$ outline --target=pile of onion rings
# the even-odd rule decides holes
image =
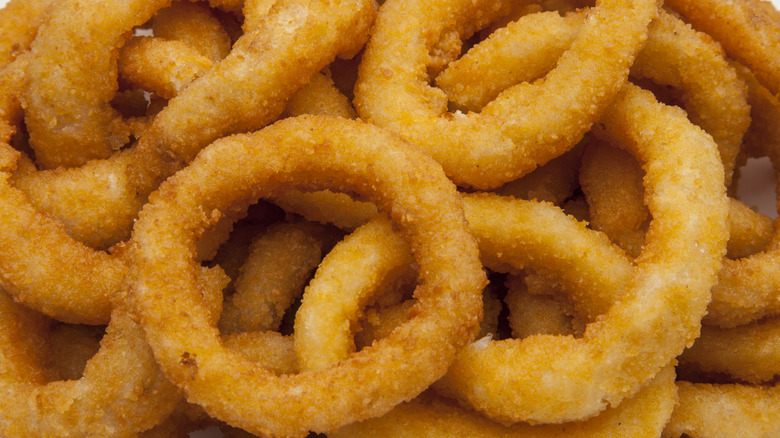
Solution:
[[[766,437],[780,435],[780,65],[780,11],[766,0],[535,0],[337,0],[6,0],[0,12],[0,437],[185,437],[196,431],[224,437],[508,436]],[[749,196],[759,188],[775,197],[757,206]]]

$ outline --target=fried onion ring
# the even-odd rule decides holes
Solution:
[[[485,281],[474,240],[468,233],[455,189],[435,162],[409,145],[371,125],[334,118],[303,116],[284,120],[253,135],[238,135],[221,139],[202,152],[192,164],[164,183],[143,209],[134,231],[134,280],[130,285],[136,308],[148,340],[167,376],[186,391],[188,399],[197,402],[215,417],[252,432],[302,437],[310,430],[328,431],[347,423],[385,413],[398,403],[420,393],[444,373],[458,350],[474,336],[481,311],[480,291]],[[415,317],[374,346],[362,350],[337,367],[279,377],[223,348],[215,331],[204,316],[204,306],[191,278],[197,229],[232,202],[284,190],[287,186],[357,192],[372,198],[410,239],[421,273]],[[358,392],[331,392],[335,384],[363,389]],[[164,273],[156,268],[160,262],[169,267]],[[213,183],[205,186],[199,183],[205,179]],[[371,377],[381,372],[381,379]]]
[[[459,1],[404,1],[390,0],[383,4],[361,62],[355,93],[355,106],[361,118],[397,133],[422,147],[444,166],[446,174],[457,183],[487,190],[517,178],[573,147],[588,130],[627,79],[628,68],[647,37],[647,26],[657,13],[656,3],[650,0],[598,1],[572,46],[559,60],[556,67],[538,84],[522,83],[512,87],[477,113],[447,113],[447,96],[440,90],[429,86],[426,72],[432,48],[446,36],[457,40],[469,36],[477,26],[493,20],[509,2]],[[490,38],[479,45],[490,44]]]
[[[170,40],[180,41],[197,50],[215,64],[228,55],[231,48],[231,39],[218,19],[214,17],[210,10],[202,4],[187,2],[174,2],[170,7],[162,9],[152,18],[151,25],[154,36]]]
[[[504,205],[486,195],[466,197],[466,212],[472,232],[481,241],[481,259],[492,269],[502,271],[522,268],[528,262],[538,270],[549,270],[574,292],[592,322],[583,338],[534,338],[529,342],[508,341],[473,344],[461,352],[445,378],[436,385],[498,421],[560,422],[577,420],[591,415],[633,393],[696,338],[726,242],[725,217],[727,207],[722,170],[711,138],[690,123],[681,111],[658,104],[649,93],[630,86],[607,111],[605,123],[610,137],[618,137],[631,151],[648,161],[649,177],[656,199],[650,199],[657,218],[650,223],[657,241],[649,240],[633,274],[625,256],[599,238],[582,236],[582,242],[572,238],[579,229],[534,206],[536,215]],[[531,237],[528,245],[520,245],[519,236],[533,235],[550,232],[549,248],[533,248],[542,240]],[[535,225],[524,226],[523,218],[545,217],[543,231]],[[674,147],[655,139],[674,131]],[[677,275],[663,277],[659,272],[673,267]],[[624,344],[642,338],[641,349]],[[583,255],[587,256],[593,268],[583,268]],[[614,269],[604,269],[604,260],[613,260]],[[675,178],[670,180],[664,172],[675,168]],[[688,219],[684,225],[673,219],[681,215]],[[609,330],[612,324],[621,326],[621,330]],[[562,242],[557,236],[570,236]],[[522,204],[525,210],[534,204]]]
[[[364,437],[368,436],[380,438],[387,437],[413,438],[422,436],[431,437],[443,437],[466,436],[473,438],[530,438],[567,437],[588,438],[605,436],[658,437],[672,413],[677,397],[672,367],[665,367],[648,385],[618,407],[610,409],[589,420],[555,425],[530,426],[522,423],[509,426],[498,424],[433,393],[428,393],[408,403],[401,405],[383,417],[349,425],[328,436],[334,438]]]
[[[194,80],[213,66],[213,62],[198,51],[190,47],[184,42],[153,37],[135,37],[130,39],[120,52],[119,61],[120,76],[130,85],[150,91],[165,99],[172,99]]]
[[[740,326],[726,329],[703,325],[700,338],[680,356],[680,367],[688,373],[721,374],[726,374],[733,379],[754,384],[772,382],[780,373],[780,347],[777,342],[780,337],[780,318],[769,318]]]
[[[31,147],[36,151],[36,162],[44,168],[69,167],[80,166],[91,159],[106,158],[129,141],[129,130],[118,113],[109,104],[118,88],[116,60],[119,48],[128,32],[150,19],[156,11],[171,4],[171,0],[132,0],[123,2],[121,8],[115,7],[112,3],[98,0],[77,0],[64,2],[55,2],[49,20],[42,25],[31,49],[31,58],[26,77],[27,85],[24,97]]]
[[[222,333],[245,331],[278,330],[285,312],[295,298],[299,296],[311,274],[320,263],[331,236],[330,231],[320,225],[304,222],[297,223],[284,223],[273,226],[250,246],[249,253],[234,284],[234,294],[230,296],[223,307],[222,315],[219,326]]]
[[[761,83],[776,95],[780,92],[780,60],[777,55],[780,51],[780,13],[772,7],[764,7],[765,0],[731,0],[727,2],[716,0],[668,0],[664,3],[679,13],[696,28],[712,36],[723,46],[730,56],[750,67]]]
[[[249,30],[235,45],[230,55],[189,86],[160,113],[135,147],[79,168],[32,172],[28,181],[18,189],[9,183],[8,174],[16,169],[20,154],[4,144],[1,189],[4,208],[0,216],[3,285],[17,299],[65,322],[99,324],[108,322],[111,307],[110,298],[120,286],[125,268],[119,257],[91,249],[69,236],[62,224],[77,223],[87,235],[100,232],[100,241],[116,242],[126,235],[147,195],[163,180],[190,161],[200,149],[214,139],[233,131],[256,128],[272,121],[282,111],[286,99],[313,74],[326,66],[337,54],[351,51],[362,44],[374,15],[374,3],[368,0],[331,4],[304,5],[298,0],[279,1],[258,23],[245,23]],[[56,214],[38,210],[31,200],[40,198],[49,201]],[[86,211],[97,215],[80,218],[82,204],[92,206]],[[26,193],[20,190],[37,186],[48,189]],[[305,54],[295,45],[308,42]],[[66,259],[71,269],[66,271],[59,269]],[[60,184],[63,177],[73,184]],[[113,202],[100,204],[101,197]],[[55,221],[62,215],[66,216],[62,223]],[[85,193],[83,187],[94,187]],[[235,89],[243,90],[240,97]]]
[[[656,83],[682,90],[681,99],[692,121],[712,135],[718,145],[725,169],[726,183],[729,186],[743,136],[750,123],[750,110],[746,100],[746,88],[726,59],[722,49],[704,34],[695,31],[673,15],[662,10],[650,26],[647,40],[631,67],[631,76],[635,78],[647,78]],[[494,37],[494,44],[476,46],[441,74],[437,81],[450,99],[473,110],[492,99],[512,84],[537,79],[547,66],[537,53],[549,54],[544,59],[555,58],[566,52],[586,22],[586,14],[579,12],[562,17],[555,13],[529,15],[522,19],[531,29],[543,28],[546,33],[528,35],[524,26],[507,27],[506,31]]]
[[[693,438],[724,438],[737,436],[754,437],[771,437],[780,433],[780,386],[756,386],[732,384],[694,384],[686,382],[678,382],[678,392],[680,401],[662,435],[666,438],[677,438],[684,435]]]
[[[161,422],[173,409],[181,398],[181,392],[166,379],[157,365],[139,327],[123,312],[114,312],[99,353],[88,362],[82,377],[77,380],[48,382],[40,373],[41,361],[27,351],[45,345],[46,323],[35,323],[28,315],[30,311],[13,302],[5,292],[0,294],[0,313],[2,317],[2,334],[0,346],[3,357],[11,360],[1,360],[0,387],[5,395],[0,413],[0,433],[6,437],[48,436],[52,437],[83,436],[132,436]]]
[[[0,11],[0,28],[2,32],[0,36],[0,68],[4,67],[11,62],[20,54],[28,50],[37,33],[39,27],[47,17],[46,13],[54,0],[11,0],[6,2]]]

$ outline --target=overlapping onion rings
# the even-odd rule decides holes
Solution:
[[[466,37],[498,17],[511,2],[439,1],[391,1],[384,2],[361,62],[359,79],[355,91],[355,105],[361,118],[397,133],[422,147],[443,165],[449,177],[458,184],[484,189],[492,188],[519,177],[569,149],[580,140],[627,79],[627,70],[646,38],[647,25],[657,12],[656,3],[650,0],[597,2],[584,27],[568,50],[539,84],[522,83],[512,87],[477,113],[447,113],[447,97],[439,90],[428,85],[427,69],[434,45],[451,42],[458,48],[461,37]],[[481,44],[490,44],[491,38]]]
[[[531,242],[539,242],[540,238],[529,238],[529,244],[521,245],[520,236],[551,232],[549,246],[560,235],[572,236],[578,227],[570,225],[569,232],[554,231],[552,216],[516,212],[485,196],[469,197],[464,206],[472,233],[480,240],[482,259],[492,269],[522,268],[528,262],[537,270],[552,271],[575,291],[590,283],[589,293],[582,294],[590,315],[606,314],[590,326],[581,340],[570,338],[536,338],[522,342],[507,341],[472,344],[461,353],[438,387],[498,421],[559,422],[577,420],[596,414],[608,404],[616,405],[676,356],[695,339],[725,246],[726,229],[715,232],[711,225],[719,223],[718,215],[726,214],[726,201],[722,169],[709,137],[672,108],[660,105],[646,93],[630,86],[606,112],[605,133],[649,162],[648,167],[658,172],[647,179],[660,199],[650,201],[654,209],[653,234],[675,239],[647,243],[634,274],[621,256],[603,257],[610,251],[605,248],[597,262],[594,250],[597,240],[587,239],[588,255],[593,258],[594,268],[584,270],[582,255],[571,236],[554,249],[535,249]],[[670,150],[652,137],[661,136],[668,130],[686,133]],[[624,265],[626,274],[621,280],[614,270],[603,271],[603,260],[614,260],[617,266]],[[537,231],[531,224],[523,228],[523,218],[545,217],[546,229]],[[682,214],[674,211],[684,205],[689,211],[685,225],[666,221]],[[609,303],[600,302],[597,310],[590,306],[599,301],[594,292],[616,293]],[[328,338],[316,330],[343,326],[338,323],[300,327],[315,330],[314,336]],[[665,271],[675,265],[682,276],[660,277],[657,272],[661,265]],[[669,166],[679,170],[672,182],[660,177]],[[646,349],[626,346],[634,336],[644,339]],[[704,259],[709,269],[681,274],[693,265],[701,267]],[[703,217],[705,204],[713,216]],[[609,330],[611,324],[620,325],[620,331]],[[572,368],[557,361],[579,364]],[[698,169],[694,172],[682,171],[682,167]],[[659,343],[650,348],[649,340]],[[608,271],[611,278],[602,277]]]
[[[63,223],[82,227],[85,234],[99,233],[99,242],[117,242],[118,237],[126,237],[142,201],[165,178],[186,164],[202,147],[215,138],[232,131],[262,126],[275,118],[282,110],[286,99],[311,75],[322,68],[338,54],[354,50],[365,38],[374,13],[373,3],[369,1],[349,2],[308,8],[293,0],[279,3],[236,43],[230,55],[191,85],[159,114],[137,145],[106,160],[96,161],[75,169],[32,172],[20,186],[26,193],[9,184],[7,176],[3,188],[5,205],[15,208],[5,210],[0,227],[4,236],[0,250],[4,255],[4,285],[14,297],[64,321],[79,323],[106,323],[110,313],[110,298],[119,289],[125,265],[116,257],[87,247],[71,238],[63,227]],[[288,52],[297,50],[302,40],[309,41],[309,57],[297,53],[295,66],[288,62],[281,66],[277,60],[294,58]],[[237,107],[235,89],[243,90],[242,96],[252,98],[240,102],[244,109]],[[260,72],[282,75],[278,80],[258,79]],[[86,212],[79,207],[85,204],[95,209],[96,215],[77,217]],[[71,265],[71,272],[56,269],[64,260]],[[227,91],[215,94],[222,100],[214,101],[214,92],[220,87]],[[308,22],[296,20],[304,10]],[[4,167],[8,173],[16,169],[16,163]],[[100,196],[105,196],[111,203],[99,203]],[[30,200],[41,200],[35,204],[42,212],[30,204]],[[19,153],[9,152],[10,156],[19,157]],[[45,246],[38,245],[41,241],[50,242]],[[205,98],[211,105],[201,105]],[[236,110],[242,117],[233,117]]]
[[[444,373],[457,351],[473,336],[481,311],[480,291],[485,281],[473,239],[468,233],[454,188],[435,162],[399,139],[369,125],[342,119],[302,116],[280,122],[253,135],[228,137],[212,144],[192,164],[164,183],[145,207],[134,230],[134,280],[130,285],[140,320],[157,359],[167,376],[210,414],[255,433],[304,436],[309,430],[330,430],[350,422],[384,413],[400,402],[418,394]],[[192,282],[193,258],[191,247],[201,230],[232,202],[284,190],[285,186],[345,190],[370,196],[393,220],[413,246],[421,274],[416,316],[379,343],[356,354],[336,368],[277,377],[259,365],[236,356],[219,343],[215,328],[208,323],[199,293]],[[330,393],[336,384],[364,388],[360,393]],[[213,182],[209,187],[198,184],[204,177]],[[157,270],[160,262],[169,267],[165,272]],[[383,379],[369,377],[381,372]]]
[[[476,438],[523,437],[545,438],[550,437],[577,437],[581,438],[603,436],[658,437],[672,412],[677,398],[672,367],[667,367],[658,374],[648,386],[616,408],[609,409],[597,417],[586,421],[551,425],[532,426],[522,423],[509,426],[503,426],[460,406],[433,393],[427,394],[398,407],[383,417],[353,424],[328,435],[334,438],[363,437],[440,437],[467,436]]]
[[[0,433],[6,437],[50,436],[55,437],[99,435],[104,436],[132,436],[161,422],[173,409],[181,398],[181,392],[165,378],[156,363],[139,327],[123,312],[114,312],[99,353],[87,363],[83,376],[76,380],[50,382],[45,373],[45,359],[37,356],[36,349],[47,343],[45,336],[48,322],[43,318],[13,302],[7,294],[0,295],[2,321],[2,344],[0,348],[3,356],[0,386],[5,395],[0,413]]]
[[[223,0],[100,2],[93,0],[0,0],[0,82],[0,394],[0,436],[188,437],[196,429],[222,430],[226,437],[319,435],[658,436],[776,435],[779,320],[778,220],[769,205],[755,210],[750,179],[778,180],[780,141],[779,69],[780,13],[765,0],[668,0],[535,0],[528,2],[473,0]],[[775,167],[753,172],[757,160]]]

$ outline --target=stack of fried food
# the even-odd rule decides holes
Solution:
[[[747,159],[764,157],[780,167],[780,12],[764,0],[534,0],[328,0],[118,0],[9,0],[0,15],[0,437],[177,437],[215,426],[226,436],[327,437],[515,436],[727,437],[780,436],[780,223],[739,201],[737,187]]]

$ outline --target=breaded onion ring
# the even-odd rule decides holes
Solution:
[[[39,27],[47,17],[46,13],[54,0],[12,0],[5,2],[0,11],[0,28],[2,32],[0,36],[0,68],[3,68],[20,54],[28,50],[37,33]]]
[[[498,18],[502,8],[511,2],[456,0],[423,1],[391,0],[383,4],[361,62],[354,103],[361,118],[397,133],[423,148],[443,165],[449,177],[458,184],[488,189],[517,178],[573,147],[588,130],[627,79],[628,68],[647,37],[647,26],[657,13],[656,2],[649,0],[598,1],[572,46],[558,61],[557,65],[539,84],[521,83],[509,89],[482,109],[481,113],[447,113],[447,98],[441,90],[429,86],[426,69],[431,63],[432,49],[446,37],[458,42],[475,31],[477,27]],[[492,37],[479,45],[491,45]]]
[[[636,264],[629,288],[597,323],[589,325],[582,340],[566,338],[561,342],[490,343],[485,349],[468,348],[458,357],[443,382],[447,389],[491,416],[506,421],[525,419],[541,422],[581,418],[595,412],[606,404],[615,405],[625,396],[637,390],[633,382],[643,382],[676,356],[696,337],[726,242],[725,218],[727,207],[721,166],[710,137],[687,121],[683,113],[656,103],[650,94],[629,86],[617,97],[600,122],[601,134],[616,140],[646,163],[648,174],[646,181],[652,188],[649,203],[653,217],[647,242]],[[481,253],[494,254],[515,253],[511,242],[499,243],[508,232],[493,223],[473,231],[481,242],[487,241],[487,236],[495,236],[487,251],[482,245]],[[521,364],[511,376],[501,375],[500,362]],[[524,397],[506,397],[509,387],[512,393],[522,390]],[[558,378],[552,377],[562,369],[576,370]],[[557,356],[568,365],[555,365]],[[563,405],[571,409],[564,415],[560,415]],[[614,333],[608,328],[614,325],[622,328]]]
[[[300,294],[309,278],[321,261],[329,242],[333,237],[325,227],[312,223],[299,222],[279,224],[271,227],[251,245],[247,258],[234,282],[234,293],[225,301],[219,326],[221,333],[227,333],[245,331],[278,330],[286,310]]]
[[[712,291],[712,299],[703,323],[727,328],[749,323],[780,312],[780,277],[776,269],[780,255],[778,244],[780,237],[780,220],[776,219],[770,223],[769,217],[753,212],[737,200],[731,200],[729,215],[730,234],[735,240],[728,250],[733,254],[744,256],[738,259],[725,259],[716,284]],[[598,155],[600,161],[616,159],[597,148],[587,152],[581,174],[581,184],[591,204],[591,214],[594,224],[619,242],[627,244],[627,250],[635,254],[641,244],[644,229],[639,221],[619,223],[615,220],[620,216],[641,216],[646,214],[642,205],[643,192],[641,186],[635,184],[607,182],[605,176],[610,178],[619,169],[612,163],[597,163],[592,158]],[[768,156],[776,169],[780,160],[780,145],[771,134],[780,124],[780,102],[754,81],[747,81],[750,88],[750,103],[763,110],[759,126],[749,129],[747,152],[754,156]],[[636,165],[624,160],[619,171],[624,174],[634,173],[636,179],[640,170]],[[616,187],[631,195],[617,193]],[[607,200],[619,197],[620,201],[614,202]]]
[[[274,120],[283,109],[286,99],[312,75],[323,68],[340,53],[353,51],[364,42],[374,15],[374,3],[369,0],[347,0],[333,4],[329,2],[311,4],[297,0],[284,0],[276,3],[270,12],[254,23],[246,23],[248,32],[236,43],[230,55],[189,86],[160,113],[135,147],[79,168],[32,172],[18,189],[9,183],[9,176],[18,166],[20,154],[7,144],[12,131],[4,129],[0,134],[7,135],[0,144],[0,191],[5,207],[0,215],[0,251],[4,286],[16,298],[49,315],[66,322],[99,324],[108,322],[111,307],[110,298],[119,288],[125,268],[121,260],[104,252],[94,250],[73,239],[63,226],[80,228],[86,236],[97,234],[97,241],[114,243],[126,235],[146,197],[165,179],[192,159],[202,147],[217,138],[231,132],[256,128]],[[12,74],[8,80],[3,72],[0,80],[18,83],[19,75]],[[13,95],[3,95],[3,111],[7,100],[13,106]],[[80,217],[84,203],[89,206],[87,217]],[[70,270],[59,269],[66,260]],[[43,199],[44,209],[33,201]],[[86,193],[84,187],[94,187]]]
[[[171,6],[160,10],[151,20],[152,33],[156,37],[183,42],[188,46],[199,51],[204,56],[214,63],[218,62],[228,55],[231,48],[231,39],[220,22],[203,3],[181,2],[173,2]]]
[[[54,3],[49,20],[41,26],[31,50],[31,58],[26,77],[27,85],[24,97],[31,146],[36,152],[36,161],[44,168],[68,167],[79,166],[92,159],[106,158],[129,141],[129,132],[120,115],[109,104],[118,88],[116,62],[118,51],[128,32],[150,19],[157,10],[170,4],[172,0],[126,0],[119,9],[114,4],[100,0],[75,0]]]
[[[764,383],[773,381],[780,373],[780,318],[775,317],[728,329],[703,325],[700,338],[680,356],[680,367],[688,373],[725,374],[736,380],[752,383]]]
[[[469,234],[455,189],[437,163],[403,141],[371,125],[334,118],[303,116],[284,120],[254,134],[222,138],[207,148],[186,168],[165,182],[144,207],[134,230],[134,273],[131,294],[148,340],[167,376],[184,390],[190,400],[202,405],[210,414],[250,432],[303,437],[309,430],[328,431],[347,423],[385,413],[394,406],[419,394],[444,373],[455,355],[474,336],[481,312],[481,288],[486,284],[474,240]],[[397,225],[413,247],[420,270],[415,317],[372,347],[363,349],[338,366],[321,371],[280,376],[223,348],[215,328],[208,323],[200,294],[192,281],[194,255],[192,249],[199,231],[234,201],[249,200],[290,187],[356,192],[371,198]],[[332,392],[341,385],[362,389],[355,392]],[[164,272],[158,269],[161,263],[168,267]]]
[[[580,178],[581,188],[589,204],[590,224],[593,228],[606,234],[632,257],[636,257],[644,244],[645,234],[650,218],[649,213],[644,206],[645,193],[642,184],[643,172],[637,160],[626,152],[595,140],[589,144],[583,157]],[[753,210],[740,201],[729,197],[729,240],[727,246],[727,256],[732,259],[750,256],[764,250],[772,239],[773,230],[772,221],[769,217]]]
[[[578,420],[595,414],[608,405],[616,405],[671,361],[698,336],[699,327],[725,247],[727,206],[721,165],[711,138],[689,122],[682,111],[656,103],[651,94],[632,86],[623,91],[606,112],[601,134],[616,140],[648,163],[648,184],[653,187],[651,235],[633,271],[625,256],[601,237],[584,234],[581,226],[545,210],[541,204],[510,202],[486,195],[469,195],[464,204],[471,231],[480,240],[481,260],[491,269],[501,271],[522,269],[527,263],[547,275],[560,279],[565,288],[574,292],[578,311],[592,321],[581,340],[569,337],[535,337],[523,342],[511,340],[472,344],[460,354],[446,376],[435,385],[500,422],[557,422]],[[543,217],[543,230],[535,223]],[[615,268],[603,268],[606,260]],[[326,327],[306,327],[315,331]],[[550,233],[545,240],[538,235]]]
[[[684,435],[693,438],[768,437],[777,436],[780,431],[780,386],[756,386],[733,384],[695,384],[684,382],[678,382],[678,393],[680,401],[663,433],[663,438],[677,438]]]
[[[337,245],[321,263],[314,278],[306,289],[302,302],[295,319],[295,351],[302,369],[318,371],[326,369],[346,358],[355,350],[351,329],[365,304],[389,279],[393,279],[414,262],[408,242],[392,230],[392,224],[381,216],[359,228]]]
[[[674,369],[670,366],[662,370],[647,386],[617,407],[606,410],[597,417],[585,421],[551,425],[530,426],[522,423],[504,426],[432,393],[426,393],[417,399],[399,406],[385,416],[349,425],[329,435],[330,438],[370,437],[383,438],[451,437],[490,438],[548,438],[557,437],[590,438],[610,436],[624,436],[653,438],[659,436],[670,416],[677,400],[677,393],[674,381]]]
[[[631,66],[631,77],[636,78],[647,78],[658,84],[681,90],[681,98],[691,120],[712,135],[718,145],[725,170],[727,187],[730,183],[743,136],[750,123],[750,110],[746,100],[747,89],[726,59],[722,49],[705,34],[695,31],[673,15],[661,10],[658,16],[650,25],[647,41]],[[437,81],[450,99],[472,110],[478,110],[480,106],[494,98],[512,84],[537,79],[548,65],[544,61],[550,58],[555,59],[567,50],[585,24],[587,18],[582,11],[562,17],[555,13],[533,14],[522,19],[531,29],[544,28],[545,33],[528,35],[524,26],[507,27],[506,31],[494,37],[494,44],[476,46],[441,74]]]
[[[214,65],[212,60],[204,56],[200,52],[181,41],[164,39],[155,37],[132,37],[120,52],[119,61],[119,76],[130,85],[150,91],[165,99],[170,99],[176,96],[194,80]]]
[[[181,398],[181,392],[165,378],[156,363],[139,327],[123,312],[114,312],[98,353],[87,364],[82,378],[75,380],[49,382],[42,374],[41,368],[44,364],[34,351],[45,344],[46,321],[30,317],[32,312],[13,302],[6,293],[0,291],[0,311],[2,326],[0,333],[0,350],[4,359],[0,364],[0,389],[5,395],[0,413],[0,433],[5,437],[45,436],[49,437],[102,436],[131,437],[158,424],[171,412]]]
[[[664,3],[679,13],[696,28],[710,35],[722,45],[730,56],[750,67],[761,83],[776,95],[780,92],[780,30],[780,13],[771,6],[765,6],[765,0],[666,0]]]
[[[570,307],[567,302],[557,297],[564,294],[551,289],[540,293],[530,293],[526,279],[536,278],[541,279],[537,276],[527,275],[510,275],[506,282],[507,293],[504,299],[509,313],[507,317],[512,333],[512,337],[521,339],[530,336],[539,334],[554,335],[575,335],[574,323]]]

